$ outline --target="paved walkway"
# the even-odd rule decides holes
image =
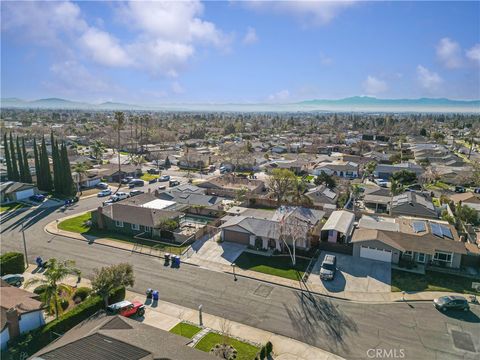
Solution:
[[[264,344],[269,341],[272,342],[276,360],[308,360],[312,359],[321,360],[339,360],[343,358],[323,350],[289,338],[266,331],[231,321],[228,321],[229,335],[241,339],[258,344]],[[182,321],[186,321],[197,324],[199,323],[199,317],[198,310],[194,310],[159,300],[155,307],[147,306],[144,323],[160,328],[167,331]],[[202,313],[203,326],[217,331],[221,331],[224,324],[224,319],[210,314]],[[134,300],[142,302],[146,300],[145,296],[135,293],[127,291],[126,299],[132,301]]]
[[[234,276],[233,271],[235,269],[235,276],[239,276],[246,277],[262,281],[299,290],[303,290],[326,296],[360,302],[377,303],[384,303],[404,301],[430,301],[440,296],[451,295],[466,295],[450,292],[415,292],[402,294],[401,292],[378,292],[374,293],[370,292],[352,291],[329,292],[324,286],[302,282],[249,270],[244,270],[237,267],[233,269],[231,265],[226,263],[221,263],[204,259],[193,258],[183,260],[183,263],[194,265],[213,271],[228,273]],[[155,256],[162,256],[162,252],[146,247],[137,246],[133,244],[104,238],[98,238],[61,230],[57,228],[57,220],[46,225],[45,231],[54,235],[59,235],[85,241],[93,241],[97,244],[114,247],[134,252]],[[60,221],[83,214],[79,213],[60,219]]]

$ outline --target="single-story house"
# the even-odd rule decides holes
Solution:
[[[390,208],[390,215],[393,216],[402,216],[400,215],[409,216],[431,218],[438,218],[438,213],[435,207],[430,199],[425,196],[419,194],[414,192],[406,192],[396,196],[393,196],[391,201]]]
[[[387,212],[392,199],[391,194],[389,190],[382,187],[377,186],[373,187],[365,188],[363,199],[364,206],[368,208],[374,210],[378,213],[383,213]]]
[[[264,182],[260,180],[247,179],[230,174],[225,174],[208,180],[204,182],[198,184],[198,187],[206,189],[207,194],[230,197],[236,197],[238,190],[246,189],[249,194],[259,194],[263,192],[265,188]]]
[[[178,222],[184,213],[169,209],[176,204],[170,201],[162,200],[149,193],[145,193],[104,207],[98,207],[96,211],[92,212],[92,221],[95,226],[99,228],[134,236],[142,234],[142,237],[157,239],[162,239],[162,224],[168,220],[174,220]]]
[[[22,334],[35,329],[45,324],[43,312],[43,303],[38,299],[38,295],[22,289],[11,286],[2,280],[0,287],[0,323],[1,330],[0,334],[1,344],[1,350],[5,350],[8,341],[13,339]]]
[[[464,193],[460,193],[451,195],[449,198],[456,204],[461,203],[461,204],[469,207],[476,210],[478,212],[480,212],[480,195],[470,192],[466,192]]]
[[[331,189],[327,187],[327,186],[323,184],[309,190],[305,194],[312,202],[313,206],[323,206],[326,204],[332,205],[336,205],[339,196],[337,189]]]
[[[325,213],[322,211],[299,207],[283,207],[278,209],[274,215],[270,219],[265,218],[239,215],[230,217],[225,223],[220,226],[221,230],[221,237],[223,241],[228,241],[265,249],[276,249],[280,251],[284,249],[284,239],[290,246],[292,243],[292,237],[296,239],[296,248],[309,249],[312,245],[312,240],[314,236],[318,234],[320,222]]]
[[[213,360],[217,358],[208,352],[204,352],[188,346],[192,339],[177,335],[150,325],[118,315],[114,316],[107,316],[104,312],[92,316],[69,330],[64,335],[32,355],[32,359],[65,359],[69,358],[80,359],[135,359],[140,360],[159,359],[182,360]]]
[[[81,187],[79,188],[90,188],[94,187],[101,182],[102,176],[98,174],[94,174],[90,173],[79,176],[79,174],[73,171],[72,175],[73,181]]]
[[[353,162],[339,161],[335,161],[331,162],[321,162],[314,166],[314,167],[310,172],[312,175],[317,176],[323,172],[329,175],[333,175],[345,178],[355,178],[359,177],[359,165]]]
[[[19,182],[9,181],[8,182],[0,183],[0,203],[6,203],[19,201],[26,200],[30,197],[38,193],[38,189],[36,185]]]
[[[409,162],[406,162],[398,164],[393,165],[383,164],[377,164],[373,174],[377,178],[379,178],[387,180],[396,172],[403,170],[407,170],[415,173],[418,177],[424,173],[424,171],[422,167],[416,164]]]
[[[402,218],[393,219],[368,217],[364,222],[361,218],[359,228],[354,231],[352,238],[354,256],[367,258],[397,264],[402,259],[414,261],[421,264],[454,268],[460,268],[462,256],[467,253],[464,242],[460,240],[454,227],[445,222],[422,219]]]
[[[327,241],[331,243],[339,243],[344,244],[348,243],[354,228],[354,222],[355,218],[354,214],[348,211],[342,210],[336,210],[338,211],[333,211],[323,226],[321,230],[321,241]]]
[[[126,177],[138,177],[141,173],[141,169],[136,166],[129,164],[121,164],[121,171],[119,171],[118,164],[105,164],[100,167],[96,167],[92,169],[87,170],[87,177],[94,176],[99,176],[100,178],[104,178],[108,182],[114,183],[119,182]]]

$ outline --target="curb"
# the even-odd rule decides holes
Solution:
[[[157,258],[164,259],[164,257],[159,255],[158,256],[156,255],[140,252],[132,249],[132,250],[127,249],[115,246],[109,244],[99,243],[92,242],[92,244],[108,247],[126,251],[132,253],[153,257]],[[49,234],[56,236],[60,236],[71,239],[84,242],[90,243],[91,242],[87,239],[80,239],[76,237],[52,232],[49,230],[47,228],[50,223],[44,227],[44,231]],[[183,261],[180,263],[184,264],[188,264],[187,265],[199,267],[199,265]],[[94,241],[97,239],[101,239],[99,238],[95,238]]]

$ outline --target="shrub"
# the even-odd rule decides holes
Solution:
[[[78,302],[83,302],[92,291],[93,290],[87,287],[78,287],[73,296],[73,299],[75,299],[79,298],[81,300]]]
[[[60,303],[62,310],[66,310],[68,308],[69,304],[68,300],[66,299],[61,299]]]
[[[263,346],[260,351],[260,352],[259,356],[261,360],[264,360],[266,357],[266,350],[265,346]]]
[[[125,299],[126,291],[125,287],[119,287],[115,289],[111,292],[111,293],[108,300],[109,304],[113,304],[114,303],[119,302]]]
[[[7,252],[0,256],[0,262],[1,276],[8,274],[22,274],[25,270],[25,262],[23,253],[13,252]]]
[[[41,295],[45,290],[47,286],[48,285],[40,285],[34,289],[33,292],[38,295]]]
[[[266,352],[266,354],[267,356],[271,354],[273,350],[273,344],[269,341],[268,341],[265,346]]]

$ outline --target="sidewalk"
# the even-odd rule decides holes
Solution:
[[[362,292],[342,291],[333,293],[328,291],[323,287],[313,284],[306,284],[302,282],[249,270],[245,270],[235,267],[235,275],[273,284],[287,287],[297,290],[308,291],[320,295],[351,301],[373,303],[386,303],[406,301],[430,301],[441,296],[454,295],[466,296],[465,294],[461,294],[450,292],[434,292],[428,291],[402,294],[401,292]],[[45,226],[45,231],[54,235],[59,235],[75,239],[117,248],[129,251],[152,256],[162,257],[163,252],[157,250],[129,243],[103,238],[98,238],[91,236],[86,236],[76,233],[61,230],[57,228],[57,221],[53,221]],[[188,258],[181,260],[185,264],[194,265],[208,270],[227,273],[233,276],[233,270],[231,265],[227,265],[202,259]],[[87,212],[87,211],[58,219],[61,221],[71,217],[75,217]]]
[[[250,342],[262,345],[269,341],[272,342],[276,360],[307,360],[311,359],[324,360],[337,360],[344,359],[336,355],[293,339],[255,328],[235,322],[229,321],[230,328],[229,335],[237,338],[246,340]],[[168,331],[183,320],[191,323],[198,324],[199,320],[199,316],[198,311],[187,308],[159,300],[156,307],[146,306],[146,314],[143,322],[149,325]],[[203,326],[217,331],[221,331],[222,323],[223,319],[213,315],[202,313]],[[126,299],[131,301],[135,300],[144,303],[146,299],[144,295],[139,294],[127,291]]]

